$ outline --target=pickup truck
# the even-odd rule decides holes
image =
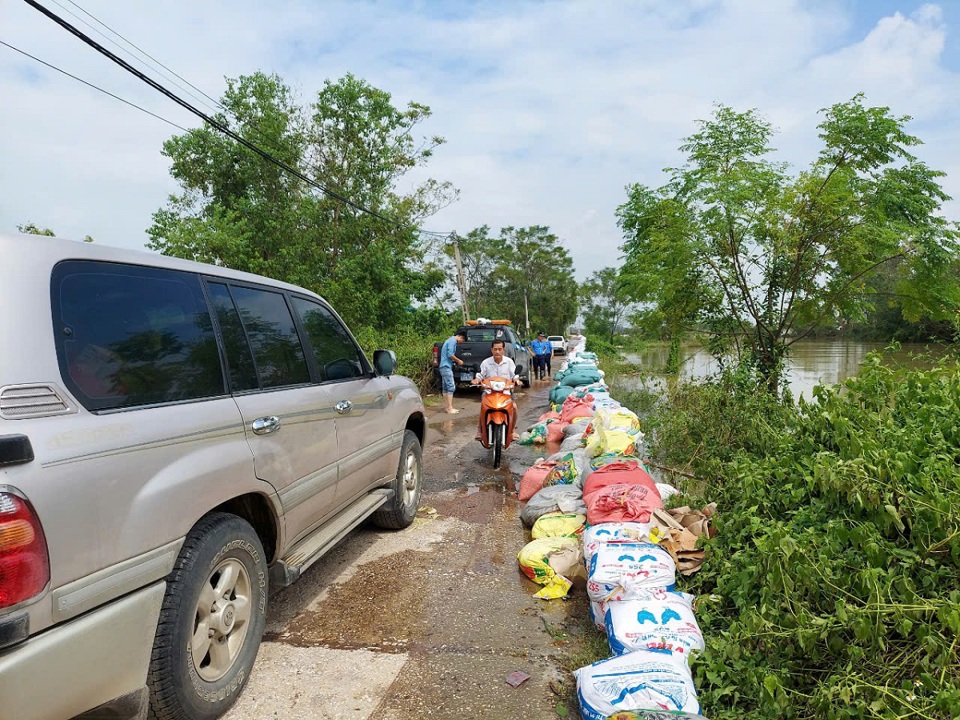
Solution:
[[[530,373],[530,363],[531,357],[526,346],[519,338],[512,327],[509,320],[493,320],[479,319],[459,328],[466,336],[466,341],[458,344],[456,354],[464,363],[463,367],[454,367],[455,379],[458,385],[469,383],[479,370],[481,362],[492,355],[491,344],[495,339],[502,339],[505,343],[505,356],[512,358],[516,364],[517,372],[523,384],[529,388],[531,382]],[[436,382],[439,386],[439,362],[441,343],[435,343],[433,349],[433,365]]]

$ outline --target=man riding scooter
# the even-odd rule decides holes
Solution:
[[[512,380],[513,384],[518,384],[520,379],[517,373],[514,361],[510,358],[505,356],[505,343],[501,338],[493,341],[491,347],[492,357],[487,358],[481,363],[478,374],[471,381],[471,385],[479,385],[485,378],[500,377]],[[510,419],[508,431],[512,440],[519,440],[519,435],[515,431],[517,412],[515,402],[510,409]],[[484,429],[484,416],[482,412],[480,416],[477,435],[475,439],[482,440]]]

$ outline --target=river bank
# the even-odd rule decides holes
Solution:
[[[960,365],[949,349],[937,348],[936,357],[916,357],[913,346],[879,356],[867,354],[871,348],[812,341],[806,367],[825,383],[814,404],[783,403],[730,377],[705,384],[680,380],[663,395],[650,388],[651,378],[630,359],[603,363],[612,389],[632,384],[633,393],[614,392],[643,419],[652,461],[681,471],[672,484],[718,503],[717,537],[705,546],[706,556],[690,590],[703,600],[697,607],[697,620],[709,644],[693,667],[704,715],[715,720],[758,720],[773,717],[875,718],[918,717],[939,720],[960,717],[960,579],[960,426]],[[842,392],[831,382],[846,380]]]

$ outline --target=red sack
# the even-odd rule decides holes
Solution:
[[[595,470],[588,475],[583,487],[584,495],[589,494],[608,486],[617,484],[642,485],[655,492],[659,498],[654,479],[641,467],[637,460],[626,460],[612,462]]]
[[[572,422],[575,418],[584,417],[588,417],[592,418],[595,413],[592,404],[592,400],[576,398],[571,396],[564,401],[561,411],[561,420],[568,423]]]
[[[569,425],[569,422],[559,421],[547,424],[547,431],[546,440],[548,443],[553,442],[560,443],[564,438],[564,434],[563,429]]]
[[[655,487],[652,490],[644,485],[617,484],[611,485],[584,496],[584,501],[587,507],[587,518],[590,525],[613,522],[650,522],[652,510],[662,508],[662,501]]]
[[[541,415],[537,421],[541,423],[547,420],[560,420],[562,415],[558,412],[551,410]]]
[[[526,471],[521,479],[518,494],[518,500],[524,502],[528,500],[540,490],[543,488],[543,484],[546,477],[549,472],[557,463],[554,461],[542,461],[535,464]]]

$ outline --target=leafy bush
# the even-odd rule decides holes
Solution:
[[[726,394],[720,383],[685,388],[670,404],[679,414],[662,422],[660,444],[677,443],[671,452],[691,452],[695,472],[717,471],[724,480],[708,489],[709,499],[718,501],[717,537],[709,541],[703,569],[686,588],[698,593],[698,617],[708,649],[693,666],[705,714],[716,720],[753,718],[960,718],[960,411],[960,363],[948,359],[928,370],[906,372],[885,367],[874,354],[842,388],[817,388],[815,402],[773,412],[763,402]]]
[[[445,339],[446,335],[435,336],[431,334],[425,336],[423,332],[412,328],[403,328],[382,332],[366,327],[359,327],[355,333],[358,341],[371,361],[374,350],[381,349],[393,350],[397,356],[399,366],[397,372],[412,379],[417,385],[421,392],[426,392],[431,386],[433,382],[432,352],[434,343],[438,338]]]
[[[692,472],[714,484],[722,483],[727,473],[727,464],[739,453],[764,454],[788,426],[789,418],[796,412],[791,402],[782,402],[769,393],[758,391],[755,378],[748,373],[731,370],[698,383],[674,382],[653,409],[647,400],[646,432],[650,458],[659,464]]]

